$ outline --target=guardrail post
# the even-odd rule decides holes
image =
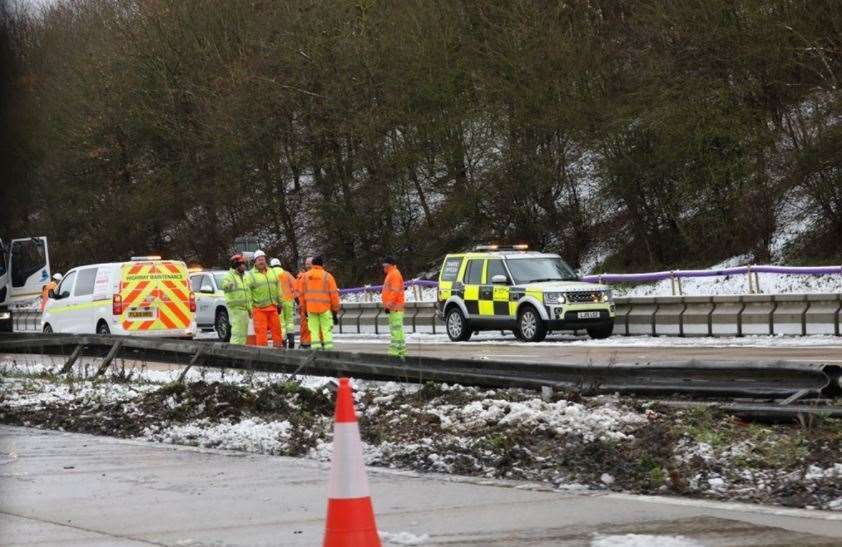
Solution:
[[[804,295],[804,299],[806,303],[806,307],[801,314],[801,335],[806,337],[807,333],[807,321],[806,317],[809,310],[813,303],[808,299],[806,295]]]
[[[417,284],[413,284],[413,292],[415,299],[416,302],[420,302],[422,298],[421,287]]]
[[[67,360],[58,374],[62,374],[66,373],[71,370],[72,366],[74,365],[80,354],[84,346],[80,344],[76,346],[74,350]]]
[[[671,283],[671,292],[673,296],[677,296],[676,283],[676,278],[674,270],[673,272],[672,270],[670,279]]]
[[[746,308],[746,303],[741,295],[739,299],[741,306],[737,314],[737,337],[743,337],[743,313]]]
[[[834,315],[835,315],[834,326],[834,336],[840,336],[840,314],[842,314],[842,295],[837,295],[840,301],[839,306],[836,311]]]
[[[93,377],[99,377],[104,373],[118,353],[120,348],[122,345],[122,340],[117,340],[111,348],[97,371]]]

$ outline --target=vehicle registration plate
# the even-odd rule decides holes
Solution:
[[[577,318],[580,319],[598,319],[600,316],[600,312],[596,311],[589,311],[587,312],[578,312],[577,314]]]
[[[132,308],[134,309],[129,309],[127,315],[129,319],[154,319],[156,310],[152,308]]]

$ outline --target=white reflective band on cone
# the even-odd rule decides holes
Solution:
[[[361,439],[357,422],[343,423],[335,423],[334,431],[332,463],[329,483],[328,498],[333,499],[362,498],[371,496],[363,462]]]

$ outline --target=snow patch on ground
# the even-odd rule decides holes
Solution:
[[[405,531],[393,533],[384,531],[378,531],[382,541],[388,544],[397,545],[422,545],[430,540],[430,536],[427,534],[416,535]]]
[[[663,535],[625,534],[623,535],[598,535],[594,537],[591,543],[591,547],[705,547],[702,543],[683,536]]]
[[[288,421],[266,421],[254,418],[247,418],[235,423],[226,422],[212,423],[206,419],[184,424],[173,424],[159,431],[146,431],[144,437],[148,440],[170,444],[177,444],[197,446],[208,448],[217,448],[278,455],[286,453],[286,442],[289,438],[290,425]]]

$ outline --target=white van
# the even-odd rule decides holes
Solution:
[[[184,262],[163,260],[158,257],[133,257],[131,261],[81,266],[67,272],[57,289],[53,291],[43,312],[41,326],[44,333],[114,334],[148,336],[192,338],[195,326],[195,297],[189,286],[187,268]]]

